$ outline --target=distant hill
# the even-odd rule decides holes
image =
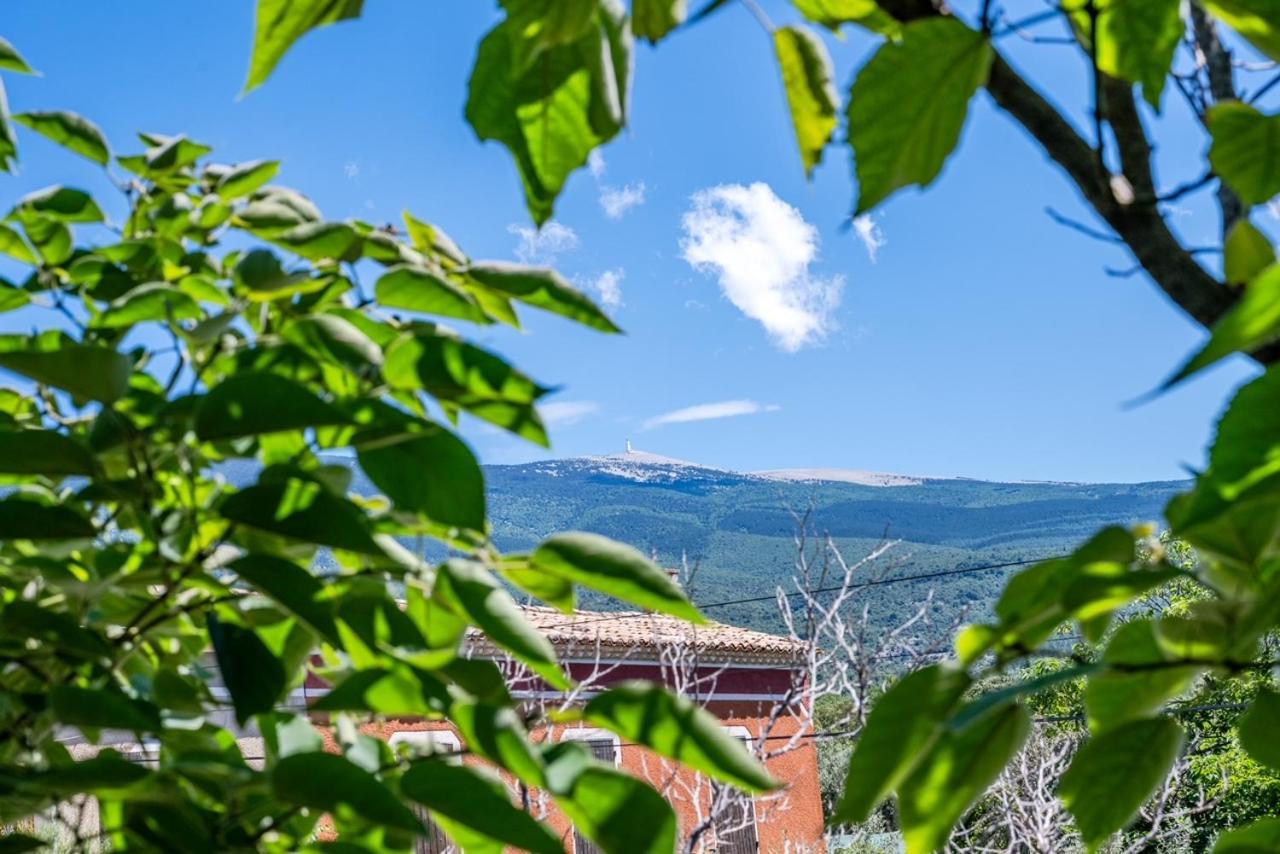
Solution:
[[[698,602],[717,602],[770,594],[777,584],[788,585],[793,571],[798,520],[804,516],[810,534],[830,534],[850,561],[861,557],[884,537],[903,540],[866,577],[898,577],[1065,553],[1104,524],[1159,520],[1170,497],[1187,486],[1181,481],[1117,484],[988,481],[915,477],[842,469],[811,469],[738,473],[636,451],[622,454],[486,467],[495,542],[506,551],[529,549],[552,531],[574,529],[593,531],[630,543],[668,565],[678,565],[683,555],[698,568],[692,593]],[[888,626],[908,615],[932,588],[944,622],[965,608],[974,617],[985,612],[1014,568],[872,587],[865,592],[875,620]],[[767,630],[781,628],[771,603],[751,603],[709,611],[714,618]]]

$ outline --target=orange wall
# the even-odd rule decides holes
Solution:
[[[822,853],[824,827],[819,784],[816,745],[812,739],[802,738],[791,744],[787,739],[801,728],[794,718],[784,717],[772,726],[766,746],[767,752],[791,748],[766,762],[769,772],[786,785],[782,791],[756,798],[757,831],[761,852],[805,851]],[[641,747],[626,745],[621,748],[620,767],[648,781],[666,795],[678,814],[683,839],[707,812],[710,799],[709,785],[693,773]],[[751,704],[712,702],[707,708],[727,726],[744,726],[753,737],[758,736],[768,710]],[[394,720],[366,725],[362,731],[387,740],[396,732],[453,729],[444,721]],[[534,804],[545,804],[547,823],[563,835],[567,851],[572,851],[572,832],[566,819],[544,798]],[[569,726],[537,729],[532,734],[534,740],[560,739]],[[699,839],[708,844],[712,837],[708,832]]]

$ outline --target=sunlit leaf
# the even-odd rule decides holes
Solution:
[[[431,810],[434,814],[446,817],[490,838],[525,851],[562,854],[563,847],[558,837],[547,827],[513,804],[502,781],[480,769],[439,761],[418,763],[405,774],[400,783],[400,789],[407,797]]]
[[[681,764],[747,791],[760,792],[774,789],[780,786],[755,759],[739,740],[725,732],[720,720],[688,699],[675,695],[656,683],[634,681],[616,685],[588,701],[583,710],[583,717],[586,722],[612,731],[628,742],[642,745]]]
[[[1181,750],[1184,734],[1178,723],[1167,717],[1132,721],[1090,739],[1075,755],[1059,786],[1059,795],[1073,817],[1086,844],[1095,847],[1128,824],[1151,793],[1162,783]]]
[[[898,789],[898,800],[907,852],[911,854],[925,854],[945,848],[953,826],[996,778],[1021,747],[1029,732],[1031,724],[1030,716],[1021,705],[1010,705],[1000,710],[991,712],[961,730],[945,730],[926,758]]]
[[[1198,0],[1201,4],[1215,16],[1223,21],[1257,48],[1273,60],[1280,60],[1280,14],[1272,3],[1267,0]]]
[[[687,14],[687,0],[632,0],[632,31],[637,38],[646,39],[655,44],[683,22]]]
[[[1252,280],[1277,260],[1274,248],[1269,239],[1247,219],[1242,219],[1233,226],[1227,237],[1224,248],[1224,270],[1226,281],[1232,284],[1242,285]]]
[[[931,665],[903,677],[875,702],[851,757],[841,800],[832,819],[836,823],[863,823],[878,805],[907,778],[938,739],[942,731],[942,724],[971,682],[967,675],[946,665]]]
[[[308,31],[340,21],[360,17],[364,0],[258,0],[252,57],[245,92],[250,91],[265,81],[291,46]]]
[[[272,769],[270,777],[273,791],[283,801],[330,812],[344,806],[370,822],[415,833],[425,832],[422,824],[410,809],[402,803],[382,781],[342,756],[321,752],[307,752],[285,757]]]
[[[110,151],[105,136],[96,124],[76,114],[62,111],[16,113],[14,120],[55,142],[104,166],[110,161]]]
[[[781,72],[792,121],[806,174],[811,175],[813,170],[821,161],[823,152],[836,127],[839,98],[833,82],[834,71],[830,57],[820,38],[799,25],[774,29],[773,36],[776,58]]]
[[[530,558],[531,566],[555,574],[579,584],[641,607],[698,623],[706,622],[678,584],[663,570],[634,548],[597,534],[582,532],[570,532],[553,535],[541,543]]]
[[[884,43],[859,73],[852,90],[848,109],[849,135],[854,154],[859,190],[857,213],[869,211],[901,187],[912,185],[927,186],[935,179],[958,142],[973,93],[985,83],[994,53],[985,37],[949,16],[913,22],[903,28],[901,41]]]
[[[1280,192],[1280,116],[1265,115],[1252,106],[1238,101],[1227,101],[1211,107],[1207,114],[1207,122],[1212,138],[1209,159],[1215,173],[1233,189],[1245,203],[1251,205],[1264,203]]]

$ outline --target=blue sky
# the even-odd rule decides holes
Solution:
[[[549,400],[555,456],[617,452],[627,437],[645,450],[740,470],[822,466],[999,479],[1140,480],[1182,477],[1184,465],[1201,465],[1214,420],[1232,387],[1252,375],[1244,362],[1232,362],[1140,408],[1124,404],[1155,386],[1204,337],[1144,277],[1109,278],[1103,266],[1129,267],[1125,253],[1052,223],[1044,207],[1088,218],[1075,194],[1032,143],[980,93],[959,150],[934,188],[900,193],[874,215],[875,252],[844,228],[854,191],[846,148],[832,149],[811,183],[802,175],[767,35],[737,4],[654,48],[639,46],[631,128],[569,182],[551,230],[532,234],[513,166],[503,148],[478,142],[461,117],[474,45],[498,15],[489,2],[369,2],[363,19],[314,33],[293,49],[264,87],[241,99],[252,28],[251,0],[204,4],[132,0],[127,5],[13,0],[4,33],[44,75],[38,79],[6,76],[13,109],[70,109],[99,122],[118,153],[134,151],[133,131],[182,132],[212,145],[223,162],[270,157],[285,162],[279,181],[310,194],[328,217],[396,221],[403,209],[443,225],[474,257],[544,259],[612,304],[626,337],[603,336],[532,315],[524,333],[481,331],[478,338],[559,391]],[[8,200],[57,181],[106,192],[94,166],[24,133],[19,176],[2,180]],[[1026,44],[1014,37],[1000,46],[1062,103],[1084,104],[1085,78],[1079,53],[1067,47]],[[1197,177],[1205,142],[1176,93],[1168,92],[1160,125],[1162,178],[1167,186]],[[487,462],[517,462],[539,457],[539,450],[470,422],[464,431]],[[1201,198],[1182,203],[1174,222],[1192,243],[1216,243],[1216,216]],[[845,41],[829,40],[843,87],[875,45],[853,32]],[[780,24],[796,18],[781,2],[764,4]]]

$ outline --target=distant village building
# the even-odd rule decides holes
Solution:
[[[568,675],[586,687],[579,693],[565,695],[512,665],[481,636],[471,646],[470,655],[504,661],[511,675],[510,683],[515,700],[549,707],[586,701],[594,692],[626,680],[642,679],[666,684],[718,717],[727,731],[755,748],[763,747],[769,772],[788,786],[782,792],[754,798],[713,787],[710,781],[609,732],[580,725],[541,727],[532,733],[535,740],[580,740],[599,758],[650,782],[671,802],[679,817],[682,838],[698,831],[701,851],[729,854],[826,851],[816,746],[808,731],[811,719],[799,645],[786,638],[723,624],[695,626],[677,619],[643,612],[579,612],[569,615],[547,608],[526,607],[525,615],[551,640]],[[443,722],[390,719],[375,734],[395,742],[416,739],[450,749],[461,747],[456,731]],[[572,831],[562,817],[549,807],[548,822],[563,834],[570,854],[594,854],[598,849]],[[426,840],[418,849],[419,854],[447,851],[442,840]]]

